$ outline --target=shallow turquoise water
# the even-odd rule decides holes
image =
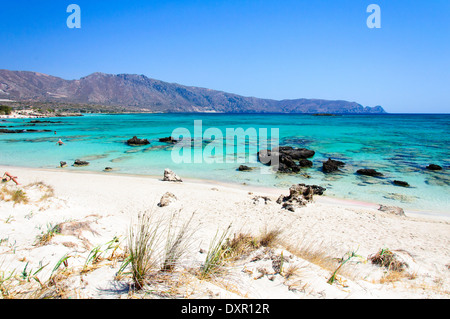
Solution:
[[[44,168],[58,168],[60,160],[69,163],[67,170],[79,170],[102,171],[106,167],[113,167],[117,172],[125,173],[162,176],[164,168],[170,168],[182,177],[215,180],[264,186],[273,186],[285,189],[295,183],[317,184],[327,188],[326,194],[330,196],[401,206],[406,209],[441,212],[450,216],[450,115],[350,115],[327,117],[306,115],[254,114],[227,115],[223,114],[135,114],[131,115],[87,115],[83,117],[43,119],[62,123],[49,123],[30,126],[30,120],[17,119],[0,122],[1,128],[18,129],[45,129],[57,132],[12,134],[0,134],[0,164],[5,165]],[[225,137],[227,128],[259,129],[267,128],[269,133],[272,128],[279,129],[280,144],[308,148],[316,151],[313,168],[305,169],[298,175],[262,174],[259,169],[249,172],[237,172],[238,163],[236,158],[245,159],[253,167],[265,167],[256,161],[257,142],[260,135],[250,138],[244,151],[236,149],[237,154],[221,156],[221,148],[216,148],[213,157],[206,156],[206,160],[235,158],[232,163],[174,163],[171,145],[159,142],[159,138],[170,136],[175,128],[186,128],[196,140],[201,140],[201,136],[194,136],[194,120],[202,120],[203,129],[216,128],[223,133],[225,146],[227,141]],[[342,173],[324,175],[321,170],[322,162],[330,157],[341,160],[347,164]],[[385,178],[360,177],[354,173],[360,168],[374,168],[383,173]],[[152,144],[140,147],[130,147],[124,142],[134,136],[148,139]],[[92,164],[85,168],[75,168],[70,166],[75,159],[87,160]],[[431,162],[440,165],[445,169],[439,172],[424,170]],[[405,188],[392,185],[393,180],[407,181],[413,187]],[[204,150],[215,145],[205,142],[191,152]],[[61,147],[55,144],[60,137],[67,144]]]

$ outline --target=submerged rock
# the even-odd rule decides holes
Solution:
[[[245,165],[240,165],[242,166],[239,166],[238,170],[241,171],[251,171],[254,169]]]
[[[339,168],[345,166],[345,163],[340,161],[334,160],[333,161],[330,157],[328,160],[329,161],[323,162],[323,167],[322,169],[324,173],[333,173],[331,172],[339,171]]]
[[[433,171],[438,170],[442,170],[442,167],[438,165],[434,164],[431,164],[425,168],[429,169],[427,170],[435,170]]]
[[[160,138],[159,141],[160,142],[174,144],[178,143],[179,141],[175,139],[174,139],[171,136],[169,137]]]
[[[150,143],[147,139],[140,139],[135,136],[133,138],[128,140],[127,143],[128,145],[133,146],[139,146],[151,144]]]
[[[290,157],[294,160],[306,159],[311,158],[315,155],[315,151],[310,150],[303,148],[296,149],[292,147],[288,146],[280,146],[282,147],[275,148],[273,151],[286,155]]]
[[[378,177],[385,176],[381,173],[376,171],[377,170],[371,169],[361,169],[357,171],[357,174],[369,176]]]
[[[0,129],[0,133],[11,134],[29,133],[37,133],[50,132],[54,132],[50,130],[41,130],[27,129],[29,130],[21,129],[14,130],[4,129]]]
[[[313,166],[313,162],[307,159],[301,159],[299,162],[300,167],[311,167]]]
[[[402,181],[394,180],[393,183],[394,185],[404,187],[410,187],[409,183]]]
[[[274,166],[275,164],[273,161],[274,158],[278,158],[278,172],[283,173],[299,173],[302,167],[312,167],[313,163],[306,159],[315,156],[314,151],[303,148],[299,149],[294,149],[293,147],[285,146],[283,147],[279,147],[272,150],[262,150],[258,152],[258,160],[265,165]]]
[[[171,170],[169,169],[165,169],[164,174],[164,176],[163,181],[176,182],[182,182],[182,179],[178,176]]]

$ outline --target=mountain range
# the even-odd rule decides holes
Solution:
[[[128,111],[168,112],[206,112],[229,113],[300,113],[369,114],[385,113],[384,109],[380,106],[371,107],[363,106],[355,102],[312,99],[275,100],[252,97],[246,97],[235,94],[204,88],[180,85],[149,78],[143,75],[127,74],[120,74],[114,75],[97,72],[77,80],[67,80],[57,77],[36,72],[0,70],[0,102],[4,101],[62,103],[70,103],[88,105],[116,106]]]

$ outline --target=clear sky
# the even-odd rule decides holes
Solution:
[[[68,79],[77,79],[95,72],[143,74],[151,78],[193,86],[200,86],[242,95],[276,99],[317,98],[355,101],[365,106],[381,105],[390,113],[450,113],[450,0],[287,0],[159,1],[40,0],[0,0],[0,69],[36,71]],[[79,4],[81,11],[81,29],[69,29],[66,24],[68,4]],[[374,3],[381,7],[381,29],[368,29],[366,21],[370,14],[366,12],[368,5]]]

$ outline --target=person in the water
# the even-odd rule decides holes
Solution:
[[[64,145],[66,143],[62,142],[62,141],[60,138],[59,140],[56,144],[60,146]]]

